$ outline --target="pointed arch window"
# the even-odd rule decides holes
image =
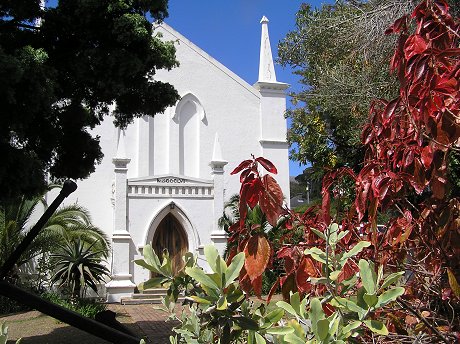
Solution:
[[[206,121],[206,115],[204,109],[197,97],[190,93],[188,93],[184,96],[183,96],[176,107],[173,119],[179,124],[178,142],[179,154],[179,174],[182,175],[194,177],[199,177],[200,147],[200,123]]]

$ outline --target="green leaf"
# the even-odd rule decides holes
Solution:
[[[386,277],[381,287],[379,288],[383,289],[387,288],[387,287],[396,282],[404,275],[404,272],[402,271],[394,273],[393,273]]]
[[[134,260],[134,263],[150,271],[163,275],[161,271],[162,270],[157,269],[153,266],[149,264],[144,260],[142,259],[137,259],[139,260]]]
[[[341,272],[341,270],[337,270],[335,271],[334,271],[329,274],[329,278],[333,281],[335,281],[337,279]]]
[[[369,247],[371,244],[370,242],[366,241],[360,241],[349,251],[344,253],[341,258],[340,260],[340,264],[343,266],[345,264],[346,260],[352,257],[353,257],[363,250],[365,247]]]
[[[360,327],[362,323],[361,321],[354,321],[350,323],[342,328],[342,333],[345,334],[346,334],[354,330],[355,329]]]
[[[265,340],[259,333],[255,332],[255,339],[257,344],[266,344],[266,341]]]
[[[216,261],[217,263],[217,258],[219,255],[217,250],[214,245],[206,245],[204,248],[204,252],[207,262],[212,270],[216,273],[218,272],[217,266]]]
[[[227,304],[228,306],[227,300],[225,295],[222,295],[219,299],[217,303],[217,310],[223,310],[227,309]]]
[[[169,278],[167,277],[154,277],[140,284],[139,283],[138,289],[141,290],[145,290],[147,289],[161,287],[162,285],[162,283],[169,281]]]
[[[283,339],[287,342],[289,343],[296,344],[305,344],[305,340],[301,338],[300,338],[294,333],[290,333],[286,335],[285,335]]]
[[[244,298],[244,294],[241,289],[234,289],[236,290],[228,291],[227,292],[227,301],[230,303],[237,302]]]
[[[319,319],[317,323],[317,331],[319,339],[323,341],[328,336],[329,332],[329,320],[327,319]]]
[[[317,325],[318,321],[325,318],[325,316],[320,300],[317,298],[313,298],[310,303],[310,318],[313,332],[317,335],[319,335]]]
[[[291,327],[273,327],[266,330],[267,333],[275,335],[284,335],[295,332],[293,331],[295,330]]]
[[[379,295],[377,303],[374,308],[378,308],[382,307],[387,304],[394,301],[400,296],[404,294],[405,290],[403,287],[396,287],[386,291],[380,295]]]
[[[338,238],[338,233],[339,225],[336,223],[332,223],[329,227],[328,229],[329,233],[329,243],[333,246],[335,246],[337,244]]]
[[[188,298],[192,299],[195,302],[201,304],[206,304],[208,305],[212,303],[211,301],[205,298],[198,297],[198,296],[193,295]]]
[[[250,318],[242,316],[236,316],[232,317],[232,319],[238,326],[244,330],[250,330],[255,331],[259,330],[259,323],[254,320]]]
[[[234,256],[225,274],[225,287],[227,287],[238,277],[241,270],[244,264],[244,259],[245,257],[244,252],[241,252]]]
[[[312,228],[311,227],[311,231],[312,231],[321,238],[325,240],[326,240],[326,235],[325,237],[324,233],[321,232],[316,229]]]
[[[284,314],[284,310],[282,309],[275,309],[267,314],[264,318],[265,320],[265,322],[272,324],[276,323],[282,318]]]
[[[374,279],[375,275],[371,269],[369,262],[363,259],[362,258],[359,262],[360,275],[362,282],[362,283],[368,294],[374,294],[376,291],[376,279]]]
[[[379,267],[377,277],[376,287],[377,285],[377,288],[380,283],[383,277],[383,267],[382,263]]]
[[[290,303],[292,307],[295,311],[297,315],[300,315],[300,296],[298,292],[296,292],[290,296]]]
[[[371,294],[365,293],[363,296],[363,298],[367,305],[371,308],[377,304],[378,299],[376,295],[377,294]]]
[[[306,249],[304,252],[305,255],[311,255],[311,257],[317,261],[318,261],[325,264],[326,262],[326,254],[320,249],[316,247],[314,247],[310,249]]]
[[[330,316],[328,318],[330,324],[329,327],[329,333],[331,337],[336,335],[338,331],[340,325],[342,321],[341,317],[339,314],[339,312],[335,312]]]
[[[143,247],[143,254],[144,258],[147,263],[148,264],[158,270],[160,270],[160,268],[161,264],[158,256],[154,251],[150,244],[148,244]]]
[[[361,317],[360,318],[366,313],[367,309],[368,308],[364,309],[356,304],[356,303],[348,299],[339,297],[334,297],[330,302],[331,305],[335,307],[344,308],[351,312],[359,313],[357,314]]]
[[[284,301],[280,301],[276,302],[276,304],[279,308],[285,309],[284,310],[292,315],[297,316],[297,314],[294,308],[289,304]]]
[[[385,325],[381,322],[376,320],[365,320],[364,322],[367,327],[373,332],[382,335],[386,335],[389,333],[388,330]]]
[[[188,266],[185,270],[185,273],[194,279],[198,282],[204,285],[219,291],[219,288],[215,281],[202,270],[202,269],[198,267],[188,268]]]
[[[341,240],[350,232],[347,230],[344,231],[339,233],[338,236],[337,241],[340,242],[340,240]]]

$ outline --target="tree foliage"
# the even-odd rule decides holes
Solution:
[[[393,97],[397,92],[396,79],[387,73],[388,63],[395,41],[393,37],[382,35],[386,28],[398,18],[416,6],[413,1],[390,0],[388,1],[375,0],[371,1],[338,1],[331,5],[323,5],[321,9],[313,9],[304,3],[296,15],[296,29],[289,33],[279,45],[279,63],[294,67],[304,88],[291,94],[294,103],[300,106],[286,112],[292,123],[288,137],[292,148],[291,156],[303,164],[310,162],[316,174],[324,175],[324,168],[331,168],[346,165],[357,170],[362,161],[364,152],[360,139],[360,131],[368,113],[369,104],[372,99]]]
[[[143,0],[60,0],[55,8],[40,8],[39,0],[4,1],[0,6],[0,105],[2,109],[0,120],[0,178],[1,200],[23,195],[27,196],[35,195],[44,190],[46,172],[55,178],[85,178],[93,171],[95,166],[102,158],[98,137],[92,136],[89,131],[101,122],[106,115],[113,114],[115,125],[124,127],[137,117],[144,115],[152,116],[176,102],[179,96],[171,85],[154,79],[156,70],[162,68],[170,69],[178,64],[175,58],[175,49],[172,42],[164,42],[152,32],[152,26],[146,18],[147,13],[155,20],[161,20],[167,16],[167,1]]]

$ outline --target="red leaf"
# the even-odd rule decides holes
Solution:
[[[283,210],[282,206],[283,204],[283,196],[282,191],[280,187],[274,178],[269,175],[265,175],[263,178],[263,185],[265,189],[261,192],[260,203],[261,210],[263,211],[266,216],[268,221],[272,226],[276,226],[279,217]]]
[[[261,275],[257,277],[252,281],[251,280],[252,287],[254,291],[254,294],[259,298],[261,297],[262,291],[262,275]]]
[[[448,3],[444,0],[435,0],[434,3],[434,4],[440,11],[442,15],[446,15],[448,12],[449,8]]]
[[[327,189],[322,195],[322,200],[321,213],[323,220],[326,224],[329,224],[331,220],[330,213],[330,193]]]
[[[327,317],[328,317],[334,313],[335,309],[334,307],[327,303],[323,303],[325,304],[322,304],[322,308]]]
[[[294,273],[292,273],[287,276],[282,277],[280,280],[281,290],[283,297],[284,300],[287,301],[290,299],[290,292],[296,292],[297,288],[295,280]]]
[[[276,174],[277,174],[277,170],[273,163],[266,159],[262,157],[258,157],[257,159],[256,157],[256,161],[258,161],[265,169],[271,173]]]
[[[386,125],[392,120],[396,107],[399,105],[400,99],[399,97],[398,97],[387,104],[383,113],[382,112],[383,124]]]
[[[424,147],[421,154],[421,158],[422,162],[426,169],[427,169],[431,166],[433,159],[434,153],[433,155],[433,150],[431,145],[429,145]]]
[[[374,133],[371,125],[367,124],[362,131],[361,137],[361,141],[366,145],[370,143],[374,136]]]
[[[275,282],[272,286],[269,292],[267,299],[267,304],[270,303],[272,297],[276,292],[278,289],[280,285],[280,278],[278,277]]]
[[[263,234],[258,234],[251,237],[247,243],[244,250],[245,256],[245,268],[249,277],[253,283],[256,278],[262,275],[266,268],[270,260],[272,253],[271,247],[269,243]]]
[[[406,30],[407,16],[408,15],[404,15],[404,16],[396,20],[385,32],[385,34],[397,33],[401,31],[401,29]]]
[[[228,254],[228,255],[226,262],[228,266],[231,262],[233,258],[237,253],[237,247],[235,246],[233,246],[230,250]]]
[[[260,181],[260,179],[256,178],[250,184],[250,185],[246,199],[247,203],[252,210],[259,201],[260,194],[263,189],[263,187]]]
[[[406,168],[411,165],[414,160],[414,154],[413,150],[409,150],[406,155],[404,161],[404,168]]]
[[[427,44],[424,38],[418,34],[414,34],[409,37],[406,41],[404,49],[406,61],[407,60],[416,55],[420,54],[426,51],[427,49]]]
[[[240,178],[240,183],[243,183],[248,176],[251,172],[251,169],[246,169],[241,173]]]
[[[433,196],[438,199],[440,199],[444,198],[446,191],[446,182],[445,180],[441,178],[436,177],[432,179],[430,186],[433,193]]]
[[[252,164],[253,161],[251,160],[245,160],[239,164],[230,174],[232,175],[235,174],[248,167]]]
[[[306,280],[310,277],[316,277],[317,275],[315,267],[313,262],[310,257],[304,256],[297,270],[296,275],[296,283],[300,292],[305,293],[310,293],[312,285]]]

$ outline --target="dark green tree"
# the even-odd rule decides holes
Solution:
[[[157,69],[170,69],[178,65],[175,56],[175,49],[172,42],[162,42],[158,35],[153,34],[152,24],[147,20],[147,16],[160,21],[168,15],[167,0],[59,0],[55,8],[40,8],[39,0],[17,0],[0,2],[0,106],[2,114],[0,118],[0,202],[22,195],[28,197],[39,194],[46,188],[46,176],[49,171],[52,178],[85,178],[93,171],[95,166],[102,158],[98,137],[92,136],[89,131],[101,122],[106,115],[113,114],[115,124],[119,127],[124,127],[138,117],[145,115],[153,116],[176,102],[179,97],[172,85],[155,80],[154,76]]]

